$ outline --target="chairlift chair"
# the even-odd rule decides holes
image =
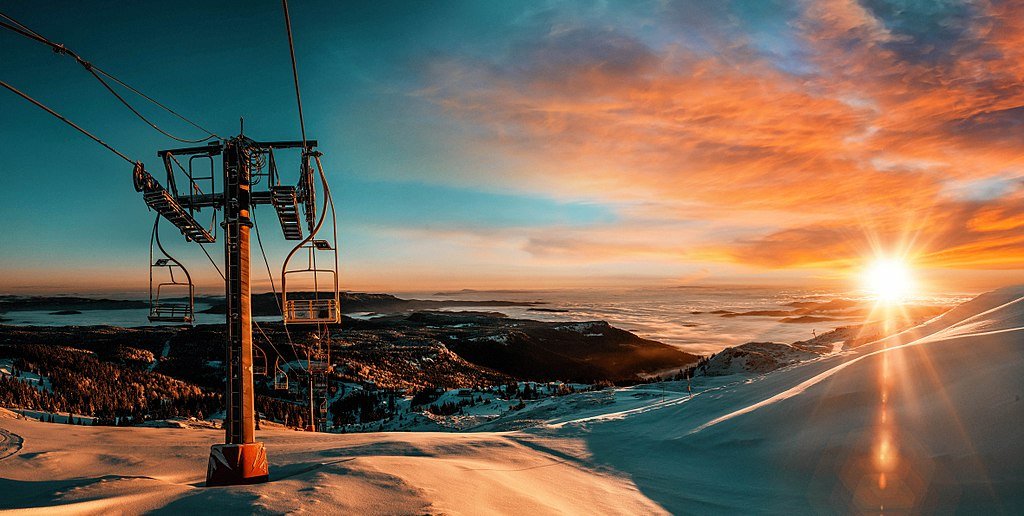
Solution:
[[[267,356],[264,350],[254,343],[252,344],[253,362],[253,375],[266,375],[268,371],[268,367]]]
[[[314,373],[313,378],[313,386],[315,390],[322,392],[326,392],[329,384],[327,374],[323,372]]]
[[[187,269],[173,257],[169,255],[160,242],[159,233],[159,222],[160,216],[158,215],[155,222],[151,238],[150,257],[150,273],[149,294],[150,298],[148,320],[152,322],[164,322],[184,324],[192,324],[194,320],[194,285]],[[154,249],[158,250],[163,256],[154,260]],[[160,277],[166,278],[161,281]]]
[[[274,389],[286,391],[289,389],[289,383],[287,374],[280,366],[280,356],[275,360],[274,373]]]
[[[338,259],[335,209],[319,157],[319,153],[304,154],[303,168],[310,172],[304,176],[300,187],[309,233],[287,256],[282,267],[282,316],[286,324],[315,324],[340,322],[340,297],[338,281]],[[324,191],[323,208],[317,220],[315,209],[315,190],[313,186],[311,170],[308,166],[310,156],[314,158]],[[332,235],[330,240],[317,237],[328,215],[328,207],[330,211]],[[299,291],[295,283],[312,287],[312,291]],[[291,263],[294,257],[301,265]]]
[[[326,389],[327,378],[327,374],[333,372],[330,353],[331,341],[329,332],[324,331],[326,338],[322,338],[320,333],[316,333],[312,335],[313,342],[306,348],[307,360],[307,368],[309,373],[314,375],[314,381],[324,383],[320,388]]]

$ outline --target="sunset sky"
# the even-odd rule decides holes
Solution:
[[[905,255],[931,285],[970,290],[1024,281],[1024,3],[923,0],[707,1],[674,2],[292,2],[292,20],[309,134],[319,140],[339,209],[343,288],[399,291],[442,288],[537,288],[715,284],[845,285],[874,254]],[[257,139],[296,139],[299,135],[282,14],[278,2],[67,3],[45,10],[27,2],[6,5],[4,12],[223,135],[238,134],[238,116],[245,116],[245,134]],[[6,90],[0,93],[0,292],[145,290],[151,215],[131,184],[131,168],[115,156]],[[0,34],[0,78],[37,98],[157,171],[156,149],[179,147],[135,118],[71,60],[4,30]],[[216,274],[195,246],[176,240],[172,247],[213,294]],[[267,209],[264,238],[274,269],[289,248]],[[188,126],[157,117],[178,133],[194,135]],[[253,267],[257,291],[267,286],[265,271]]]

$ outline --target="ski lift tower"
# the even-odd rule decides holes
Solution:
[[[146,204],[178,228],[188,241],[210,244],[216,240],[216,223],[207,229],[195,219],[196,212],[206,208],[223,211],[224,265],[227,333],[226,344],[226,391],[225,444],[212,445],[207,474],[207,486],[260,483],[268,480],[269,470],[264,444],[255,440],[255,431],[252,328],[250,296],[250,247],[251,209],[258,204],[274,205],[286,240],[302,240],[302,224],[299,219],[299,207],[312,208],[313,175],[309,163],[310,157],[319,158],[315,140],[258,142],[241,135],[202,146],[158,151],[167,171],[166,188],[158,182],[140,164],[136,164],[133,174],[136,189],[143,193]],[[273,149],[301,148],[302,162],[298,187],[281,185],[274,160]],[[220,193],[215,189],[214,156],[222,156],[222,180]],[[187,193],[178,193],[173,164],[185,174]],[[209,169],[201,173],[193,173],[193,162],[209,161]],[[183,167],[176,157],[188,157],[188,168]],[[254,192],[253,186],[262,181],[266,188]]]

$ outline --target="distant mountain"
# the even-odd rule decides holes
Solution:
[[[465,289],[453,291],[443,291],[435,292],[434,295],[439,296],[454,296],[466,294],[488,293],[489,294],[519,294],[528,293],[547,292],[543,290],[509,289],[487,290]]]

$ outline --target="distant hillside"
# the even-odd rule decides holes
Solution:
[[[603,321],[568,323],[543,322],[505,318],[499,314],[479,312],[417,312],[405,317],[384,317],[368,321],[351,321],[352,330],[364,328],[372,330],[426,328],[451,350],[469,362],[518,378],[540,381],[563,380],[587,383],[598,381],[629,382],[638,380],[639,375],[683,366],[697,362],[698,356],[683,352],[669,345],[639,337],[633,333],[613,327]]]
[[[699,358],[661,343],[641,338],[604,322],[564,323],[512,319],[495,312],[419,311],[365,319],[344,318],[342,324],[332,328],[335,361],[349,382],[370,381],[383,388],[415,388],[432,385],[452,387],[499,384],[514,379],[529,381],[563,380],[583,383],[604,382],[635,383],[644,374],[694,364]],[[70,346],[92,352],[101,360],[158,372],[207,388],[216,389],[220,384],[224,334],[223,325],[199,325],[192,327],[149,326],[136,328],[0,326],[0,359],[12,347],[28,344]],[[292,326],[287,334],[281,323],[262,323],[254,342],[263,349],[272,365],[280,349],[285,361],[295,358],[288,342],[308,343],[312,327]]]
[[[662,343],[641,338],[627,331],[612,327],[603,321],[585,323],[526,325],[520,330],[503,335],[456,341],[448,346],[469,361],[518,377],[546,380],[567,379],[585,383],[603,379],[619,382],[635,380],[641,373],[651,373],[694,363],[700,358]]]
[[[135,309],[148,307],[148,302],[141,300],[123,300],[101,299],[67,296],[0,296],[0,313],[18,311],[41,310],[51,311]]]
[[[370,312],[393,313],[454,307],[492,307],[515,306],[536,306],[544,304],[539,302],[524,302],[493,300],[482,301],[460,300],[428,300],[402,299],[389,294],[342,292],[341,297],[341,309],[343,313]],[[252,294],[251,306],[253,315],[262,316],[280,315],[279,305],[280,295],[275,299],[274,293]],[[213,304],[201,313],[220,314],[225,313],[225,306],[222,299],[209,300]],[[300,299],[313,297],[313,292],[302,292],[288,295]]]

